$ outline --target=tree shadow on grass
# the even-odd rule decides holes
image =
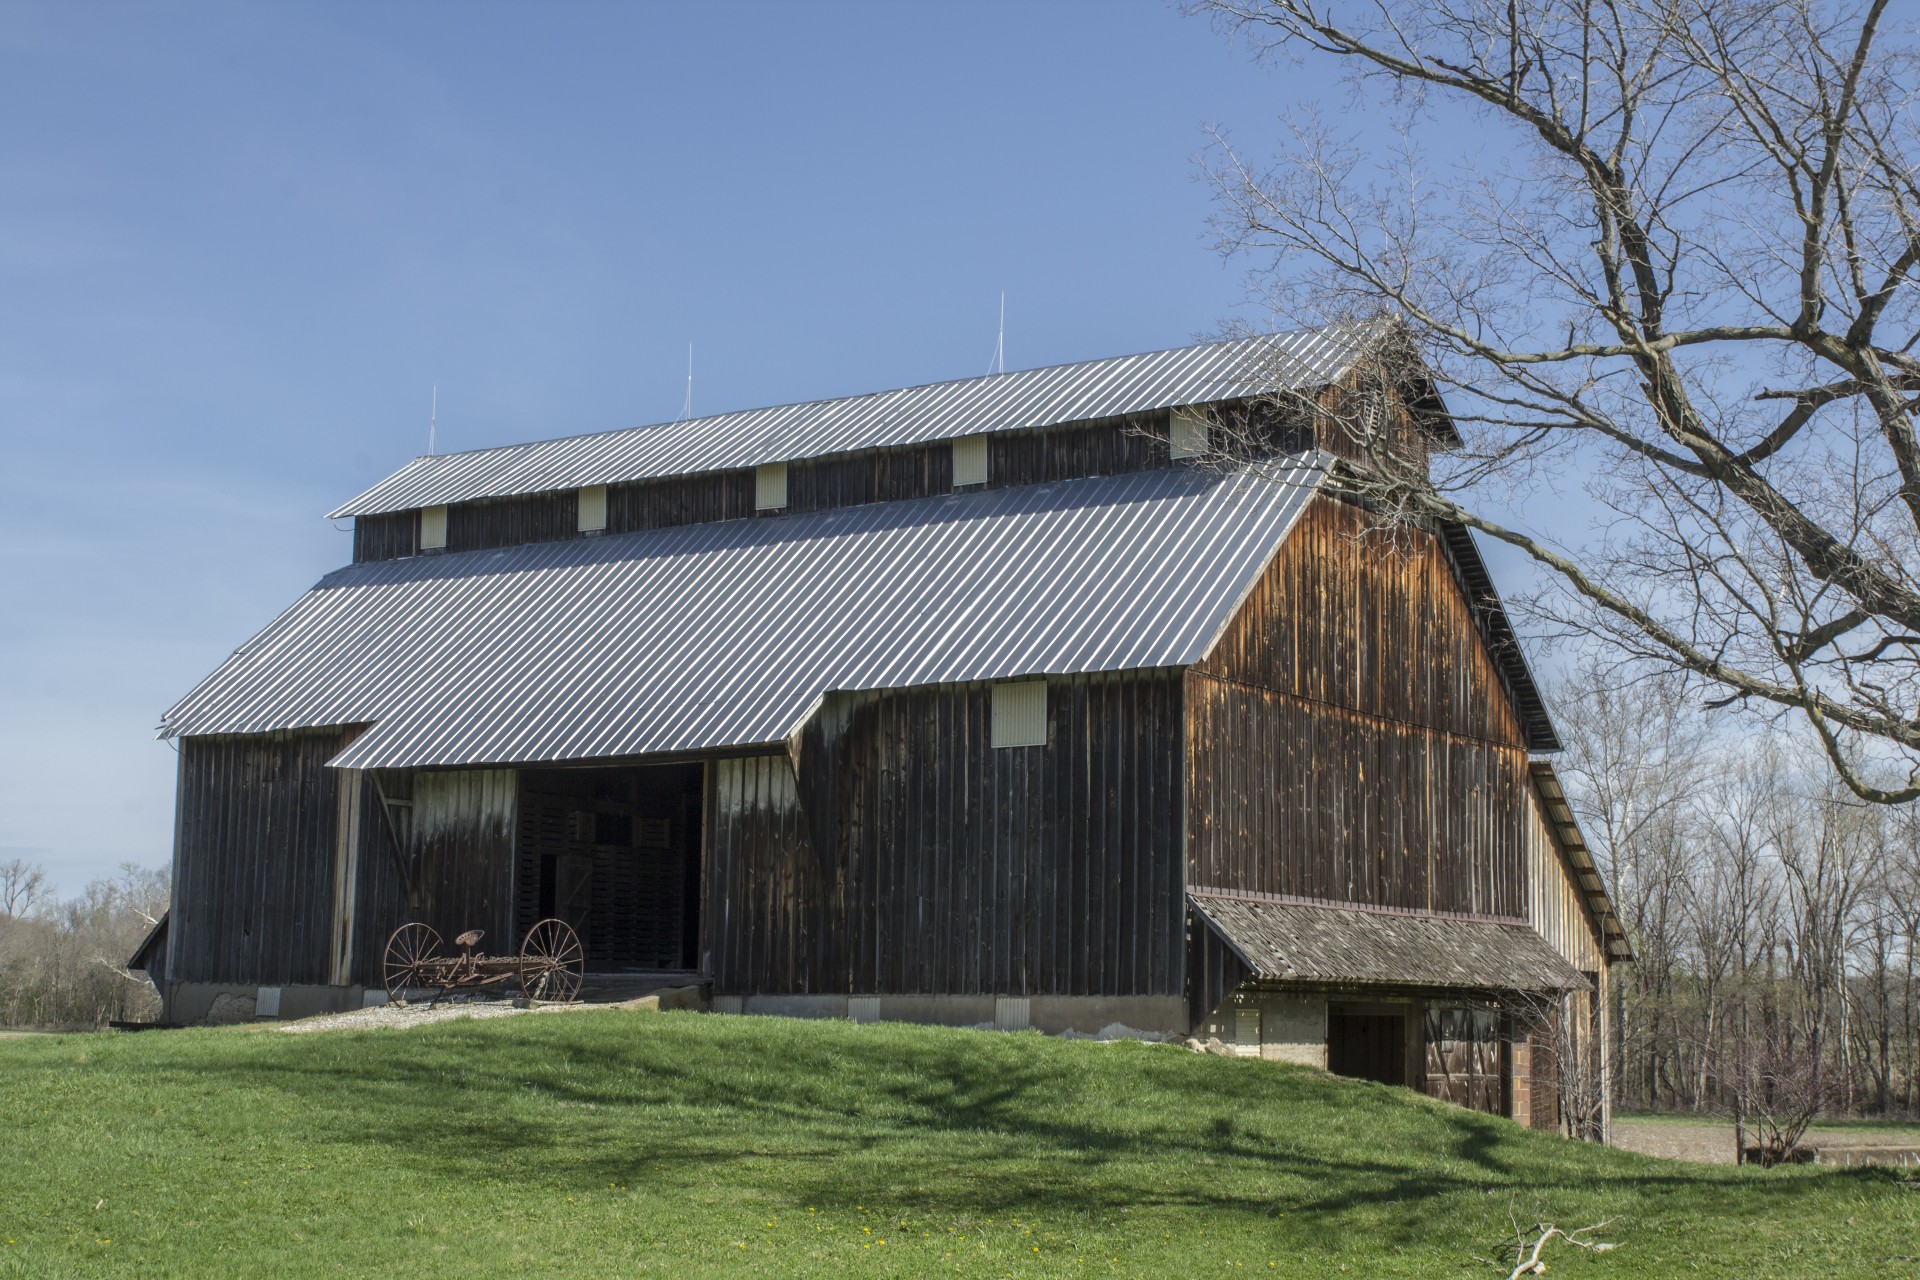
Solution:
[[[389,1158],[451,1179],[510,1177],[562,1187],[615,1184],[673,1194],[708,1184],[825,1208],[884,1203],[898,1209],[989,1217],[1023,1211],[1107,1217],[1125,1210],[1174,1209],[1215,1216],[1338,1215],[1394,1208],[1379,1229],[1397,1244],[1418,1244],[1469,1195],[1598,1194],[1652,1204],[1660,1192],[1729,1181],[1723,1173],[1685,1169],[1576,1145],[1397,1091],[1269,1064],[1200,1058],[1162,1047],[1077,1045],[1038,1037],[657,1013],[514,1020],[514,1032],[460,1022],[400,1033],[261,1038],[258,1052],[195,1055],[194,1078],[276,1090],[298,1111],[305,1136],[320,1142],[385,1148]],[[1746,1213],[1767,1212],[1815,1189],[1805,1178],[1763,1183],[1739,1180]]]

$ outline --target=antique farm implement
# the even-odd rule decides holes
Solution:
[[[531,1000],[566,1002],[576,998],[584,976],[584,949],[574,929],[561,919],[541,920],[530,928],[517,954],[493,956],[475,949],[484,933],[471,929],[455,937],[458,954],[445,953],[440,935],[425,923],[411,922],[399,926],[389,938],[384,957],[384,985],[390,1000],[402,1001],[410,990],[432,989],[434,1002],[453,992],[516,987]]]

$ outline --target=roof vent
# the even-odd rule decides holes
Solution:
[[[584,533],[603,532],[607,527],[607,487],[602,485],[581,488],[578,493],[578,531]]]
[[[419,546],[422,551],[443,550],[447,545],[447,506],[441,505],[423,508],[420,512],[419,523]]]
[[[1206,453],[1208,445],[1208,432],[1206,420],[1199,411],[1192,409],[1174,409],[1171,416],[1169,434],[1169,447],[1170,457],[1175,460],[1199,457]]]
[[[973,485],[984,485],[988,479],[988,454],[986,437],[981,435],[974,435],[954,439],[952,443],[952,482],[955,488]]]
[[[787,505],[787,465],[784,461],[761,465],[755,469],[756,492],[755,508],[762,511],[784,509]]]

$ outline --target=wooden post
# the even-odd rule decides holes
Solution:
[[[360,770],[341,770],[338,792],[332,940],[329,973],[331,983],[340,986],[350,985],[355,943],[355,912],[360,853],[362,775]]]

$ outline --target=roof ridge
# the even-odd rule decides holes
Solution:
[[[741,415],[879,398],[970,383],[982,383],[1080,366],[1105,364],[1181,352],[1282,339],[1306,333],[1326,333],[1336,326],[1327,326],[1270,332],[1101,357],[1064,361],[1019,369],[905,385],[868,392],[747,406],[714,414],[544,437],[537,439],[449,452],[415,455],[409,463],[430,459],[450,459],[489,453],[534,448],[544,445],[711,422]]]
[[[796,401],[680,420],[572,434],[415,458],[327,513],[330,518],[398,512],[420,507],[605,484],[735,470],[762,464],[932,442],[967,434],[1028,429],[1253,394],[1261,384],[1304,385],[1330,379],[1351,360],[1351,345],[1338,325],[1233,338],[814,400]],[[1288,363],[1270,380],[1245,357],[1270,350]]]

